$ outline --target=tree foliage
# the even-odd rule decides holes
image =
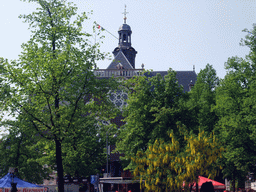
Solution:
[[[140,180],[141,185],[145,187],[147,191],[182,191],[184,180],[187,187],[189,183],[197,182],[198,176],[201,175],[207,175],[211,177],[216,175],[216,168],[219,166],[216,162],[221,156],[223,149],[213,134],[208,136],[205,132],[200,130],[198,135],[187,134],[184,126],[182,127],[178,125],[186,143],[185,149],[181,148],[178,140],[174,136],[173,131],[169,136],[170,138],[168,142],[164,142],[162,139],[158,140],[155,140],[154,144],[150,145],[146,151],[138,151],[135,158],[131,159],[137,164],[133,174]]]
[[[255,141],[253,138],[253,133],[255,128],[253,124],[249,121],[255,117],[251,112],[250,107],[246,103],[253,98],[248,95],[248,90],[244,86],[239,79],[237,75],[231,73],[226,75],[224,79],[221,81],[220,86],[217,90],[216,106],[215,109],[220,119],[216,128],[215,129],[218,134],[218,136],[223,143],[226,149],[225,153],[223,155],[224,159],[223,164],[225,177],[229,178],[230,180],[234,180],[238,179],[242,175],[249,171],[254,171],[255,159],[253,154],[255,154]]]
[[[216,70],[214,69],[212,65],[207,64],[205,68],[201,70],[200,71],[197,76],[197,80],[194,86],[189,93],[189,100],[187,104],[190,110],[191,116],[195,123],[193,124],[195,128],[193,129],[198,130],[199,126],[206,131],[210,133],[214,128],[214,127],[218,120],[218,117],[216,113],[213,109],[216,104],[216,87],[218,86],[219,80],[219,79],[216,74]]]
[[[144,76],[140,76],[127,81],[125,85],[129,88],[130,92],[127,106],[124,110],[124,114],[126,123],[120,130],[120,135],[116,150],[125,154],[124,158],[130,163],[126,168],[131,169],[144,186],[149,190],[155,191],[176,190],[180,190],[184,180],[187,184],[196,181],[199,175],[215,176],[220,167],[216,162],[221,156],[223,150],[220,146],[212,131],[217,120],[215,112],[212,108],[215,106],[215,89],[219,81],[215,70],[208,64],[205,69],[200,72],[198,80],[190,93],[183,93],[183,88],[178,85],[175,71],[169,70],[167,75],[163,77],[159,74],[150,78],[150,72],[146,72]],[[144,185],[141,180],[145,180]],[[178,127],[177,122],[180,122]]]
[[[26,179],[28,182],[37,183],[42,183],[44,178],[49,179],[49,173],[53,170],[43,165],[38,159],[45,157],[44,150],[38,144],[38,137],[25,132],[22,127],[29,125],[21,118],[16,121],[7,120],[7,121],[1,123],[2,126],[7,126],[9,133],[4,135],[1,139],[0,146],[0,153],[2,158],[0,160],[0,168],[1,170],[0,175],[3,176],[7,173],[10,167],[14,167],[18,170],[17,175],[18,177]]]
[[[83,30],[82,25],[88,18],[86,12],[78,16],[74,19],[77,9],[72,3],[68,3],[64,0],[28,0],[28,2],[33,2],[37,3],[39,7],[36,12],[26,15],[19,16],[29,23],[32,34],[31,39],[22,45],[22,51],[18,60],[10,61],[2,58],[0,62],[3,67],[2,74],[5,81],[3,84],[10,87],[9,94],[2,103],[3,109],[11,113],[15,116],[20,116],[29,125],[25,129],[32,134],[40,136],[40,144],[45,146],[45,153],[49,156],[48,160],[55,158],[55,162],[49,165],[53,167],[57,164],[57,169],[59,180],[58,185],[60,191],[64,191],[63,184],[63,165],[67,173],[90,174],[96,163],[91,162],[91,169],[86,173],[86,170],[81,171],[80,168],[86,169],[89,162],[81,159],[91,155],[97,156],[95,160],[102,157],[98,149],[102,143],[95,142],[96,138],[97,121],[95,117],[99,119],[105,120],[109,119],[114,112],[109,106],[112,106],[107,98],[107,94],[114,84],[114,80],[99,79],[94,75],[93,70],[96,65],[96,61],[104,58],[104,54],[100,53],[98,49],[99,44],[91,44],[89,40],[91,35]],[[73,162],[81,162],[76,167]]]
[[[219,121],[215,129],[218,134],[218,136],[223,143],[226,149],[225,153],[223,155],[223,164],[225,177],[226,177],[233,181],[233,190],[235,190],[235,180],[241,179],[241,175],[244,176],[249,172],[255,172],[255,145],[256,147],[255,132],[256,129],[255,124],[255,105],[256,107],[255,98],[255,70],[256,64],[255,60],[256,56],[255,47],[255,38],[256,28],[254,27],[252,31],[246,29],[243,31],[248,32],[244,40],[242,38],[241,44],[249,47],[251,52],[244,58],[240,58],[236,56],[229,58],[225,65],[225,67],[228,71],[224,79],[220,81],[220,85],[216,90],[216,107],[214,109],[219,117]]]
[[[124,158],[130,161],[130,157],[135,156],[138,150],[146,151],[149,143],[153,144],[156,139],[159,138],[166,140],[170,139],[166,134],[168,130],[173,130],[176,135],[177,131],[176,121],[181,121],[189,124],[189,118],[182,101],[186,98],[183,92],[183,88],[179,86],[176,77],[176,73],[170,69],[167,75],[163,77],[159,74],[153,77],[149,77],[151,72],[146,72],[144,75],[135,77],[125,82],[125,86],[130,90],[127,102],[127,107],[124,108],[124,114],[126,124],[120,129],[119,140],[116,144],[116,151],[126,154]],[[127,168],[132,169],[132,164]]]

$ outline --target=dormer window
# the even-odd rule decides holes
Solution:
[[[191,90],[194,85],[192,81],[191,79],[191,81],[188,85],[189,87],[189,91],[191,91]]]
[[[123,65],[120,63],[116,66],[117,68],[118,69],[124,69]]]

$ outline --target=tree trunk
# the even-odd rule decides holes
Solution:
[[[20,140],[19,138],[17,149],[17,153],[16,151],[17,156],[15,160],[15,167],[14,167],[16,172],[16,176],[20,177],[19,172],[20,171],[15,168],[18,168],[19,167],[19,163],[20,153],[20,146],[22,142],[22,139],[23,135],[21,135]]]
[[[60,192],[64,192],[64,186],[63,171],[62,156],[61,142],[57,139],[55,140],[56,148],[56,163],[57,167],[58,183],[58,191]]]
[[[190,186],[190,192],[192,192],[193,184],[193,182]]]
[[[237,191],[235,189],[235,179],[232,180],[232,184],[233,192]]]

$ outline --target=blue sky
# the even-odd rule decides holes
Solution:
[[[228,58],[234,56],[245,57],[249,52],[249,48],[238,45],[240,41],[247,34],[241,31],[245,28],[252,29],[253,23],[256,23],[256,1],[252,0],[229,1],[225,0],[199,0],[195,1],[191,0],[128,0],[72,0],[79,7],[78,12],[88,12],[93,10],[93,15],[90,16],[91,20],[84,24],[84,31],[92,31],[93,20],[95,21],[110,32],[117,36],[118,29],[123,22],[124,5],[127,4],[127,24],[131,25],[132,33],[132,45],[138,52],[136,59],[136,68],[141,68],[141,64],[144,63],[146,69],[152,69],[155,71],[167,71],[170,67],[177,71],[181,71],[192,70],[194,65],[197,74],[209,63],[215,68],[219,77],[223,78],[226,73],[224,65]],[[21,51],[20,45],[29,40],[30,34],[28,28],[28,24],[24,24],[21,19],[18,18],[19,14],[28,14],[35,10],[37,4],[25,3],[19,0],[1,0],[0,5],[0,21],[1,25],[0,36],[0,57],[11,59],[16,59]],[[105,31],[101,33],[105,36],[104,42],[101,46],[101,50],[105,52],[112,52],[118,44],[117,40]],[[110,63],[109,59],[98,63],[98,67],[102,69],[106,68]]]

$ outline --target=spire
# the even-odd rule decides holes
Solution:
[[[124,24],[126,24],[126,20],[127,20],[126,14],[130,12],[126,12],[126,4],[125,7],[124,13],[121,14],[124,14]]]

